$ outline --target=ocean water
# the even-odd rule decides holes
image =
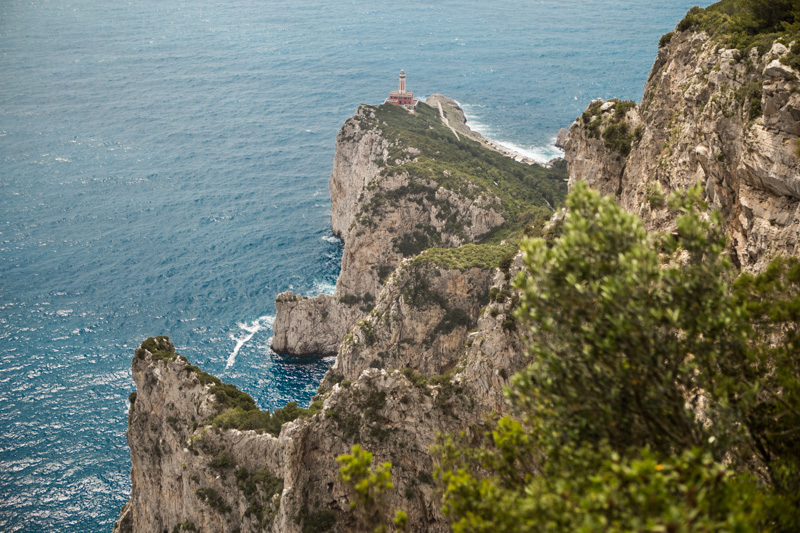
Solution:
[[[307,295],[333,291],[342,249],[330,231],[328,183],[337,131],[360,103],[380,103],[395,86],[398,70],[406,69],[408,88],[423,97],[438,91],[460,101],[477,130],[542,161],[559,154],[551,145],[559,127],[568,127],[594,97],[640,99],[660,35],[672,29],[695,0],[540,0],[408,2],[307,0],[135,0],[3,0],[0,4],[0,531],[109,531],[130,491],[130,459],[125,437],[132,351],[148,336],[166,333],[188,359],[252,394],[263,408],[278,408],[292,399],[306,405],[331,360],[288,360],[269,351],[275,296],[287,288]]]

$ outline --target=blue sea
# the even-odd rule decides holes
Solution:
[[[292,400],[307,404],[331,360],[282,358],[269,350],[275,296],[287,288],[306,295],[333,291],[343,249],[330,230],[328,185],[337,130],[361,103],[379,104],[395,86],[399,69],[406,70],[408,89],[423,97],[440,91],[460,102],[477,130],[542,161],[560,154],[551,145],[559,128],[568,126],[594,97],[640,99],[660,35],[672,29],[695,0],[537,0],[405,2],[309,0],[1,0],[0,5],[0,531],[109,531],[130,491],[130,459],[125,437],[133,351],[148,335],[167,334],[190,361],[251,393],[263,408],[277,408]]]

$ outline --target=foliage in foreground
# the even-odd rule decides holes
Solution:
[[[444,510],[456,531],[797,531],[800,527],[800,341],[800,260],[777,259],[762,275],[736,277],[725,255],[725,240],[716,214],[706,215],[700,186],[670,200],[671,207],[679,213],[676,235],[648,235],[635,216],[580,184],[567,200],[569,209],[558,237],[550,244],[535,238],[522,243],[527,270],[516,282],[524,296],[517,316],[531,327],[533,364],[515,377],[507,395],[516,417],[502,419],[478,447],[458,437],[443,438],[437,450],[442,464],[439,475],[445,486]]]
[[[351,454],[340,455],[336,460],[341,463],[340,472],[341,479],[349,486],[353,499],[349,504],[355,513],[360,524],[361,530],[382,533],[386,531],[387,516],[385,500],[388,492],[394,488],[391,478],[392,463],[387,462],[372,468],[373,454],[363,449],[357,444],[352,446]],[[394,516],[393,523],[397,531],[405,530],[407,522],[407,515],[401,510],[397,510]]]

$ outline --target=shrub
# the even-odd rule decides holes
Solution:
[[[227,503],[214,489],[208,488],[201,488],[196,491],[196,495],[205,503],[218,512],[226,514],[231,512],[232,508]]]
[[[531,328],[532,365],[514,377],[506,395],[520,420],[505,417],[495,424],[477,447],[457,435],[441,438],[437,450],[442,466],[439,475],[445,485],[443,504],[455,531],[522,530],[587,531],[675,531],[758,530],[797,531],[800,523],[800,402],[800,260],[778,258],[760,275],[741,274],[737,279],[725,252],[727,244],[716,212],[705,217],[700,184],[670,199],[669,205],[678,215],[675,234],[648,235],[637,217],[578,182],[570,198],[561,234],[551,243],[533,239],[522,243],[526,270],[516,281],[523,294],[517,316]]]

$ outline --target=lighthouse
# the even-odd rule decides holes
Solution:
[[[398,91],[390,91],[390,96],[386,99],[385,103],[403,107],[412,113],[420,101],[414,99],[413,92],[406,91],[406,73],[402,69],[399,74]]]

